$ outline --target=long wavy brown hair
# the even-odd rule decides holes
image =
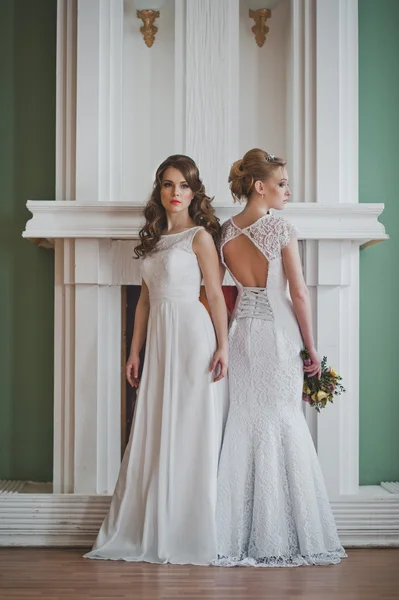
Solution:
[[[211,204],[212,199],[206,195],[204,186],[200,178],[198,167],[190,157],[183,155],[171,155],[158,167],[151,196],[144,210],[145,224],[139,233],[140,242],[134,250],[137,259],[153,251],[167,225],[166,213],[161,201],[161,187],[164,174],[168,168],[175,168],[180,171],[193,193],[194,197],[189,207],[189,214],[192,220],[198,225],[202,225],[212,236],[217,244],[220,227],[220,223]]]

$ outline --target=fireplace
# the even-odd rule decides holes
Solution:
[[[123,374],[126,349],[122,350],[121,335],[124,312],[122,308],[124,286],[132,286],[136,291],[141,284],[140,261],[133,259],[137,236],[142,224],[142,206],[123,203],[82,203],[75,201],[27,202],[34,217],[28,223],[24,236],[33,239],[46,239],[55,242],[56,260],[56,301],[54,427],[54,491],[90,494],[110,494],[115,485],[127,432],[122,433],[121,423],[131,419],[132,403],[127,410],[120,405],[125,383]],[[327,486],[331,497],[358,493],[358,438],[359,416],[358,367],[358,273],[359,246],[388,236],[378,218],[383,205],[325,205],[313,203],[289,203],[283,214],[295,227],[302,244],[302,262],[313,305],[316,342],[319,349],[342,374],[349,393],[345,402],[333,404],[320,416],[306,406],[305,415],[318,452]],[[237,212],[237,208],[230,204],[216,204],[216,211],[222,222]],[[226,275],[224,285],[231,286],[233,281]]]

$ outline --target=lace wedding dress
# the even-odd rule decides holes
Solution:
[[[281,217],[266,215],[247,228],[239,229],[231,219],[222,226],[221,257],[224,264],[224,247],[237,236],[246,235],[265,257],[268,274],[265,288],[243,287],[237,280],[238,295],[229,331],[229,372],[230,404],[219,468],[217,519],[219,543],[219,560],[213,564],[224,566],[248,565],[268,567],[275,566],[323,565],[337,563],[345,554],[338,537],[318,460],[302,409],[303,364],[299,354],[303,344],[299,328],[288,293],[281,252],[293,233],[293,227]]]
[[[217,469],[226,407],[227,392],[225,380],[215,383],[209,370],[216,343],[214,329],[208,313],[199,300],[201,274],[197,259],[192,249],[192,242],[200,227],[195,227],[181,233],[163,236],[154,251],[142,260],[142,276],[149,289],[150,305],[145,360],[131,433],[110,508],[89,558],[184,564],[208,564],[217,557],[216,520]]]

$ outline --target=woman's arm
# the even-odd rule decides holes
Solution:
[[[303,275],[297,239],[294,235],[286,246],[282,250],[283,263],[286,275],[288,280],[290,293],[296,315],[300,328],[305,346],[309,352],[312,364],[303,368],[309,375],[320,374],[320,359],[315,348],[312,326],[312,319],[309,293]]]
[[[221,286],[220,280],[219,261],[216,249],[211,235],[206,230],[199,230],[194,239],[193,244],[193,250],[197,256],[200,268],[203,276],[207,298],[216,334],[218,347],[212,360],[211,371],[214,372],[218,365],[220,366],[220,372],[214,381],[218,381],[227,375],[228,357],[227,313],[225,301]]]
[[[129,357],[126,366],[126,377],[129,383],[133,387],[138,387],[139,383],[138,375],[140,362],[139,355],[145,341],[147,329],[150,305],[148,288],[144,281],[142,281],[141,293],[137,304],[134,323],[133,335]]]

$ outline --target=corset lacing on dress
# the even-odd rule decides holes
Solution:
[[[236,319],[243,318],[256,318],[268,321],[273,321],[273,313],[267,294],[266,288],[248,287],[242,287],[242,294],[237,309],[235,317]]]

